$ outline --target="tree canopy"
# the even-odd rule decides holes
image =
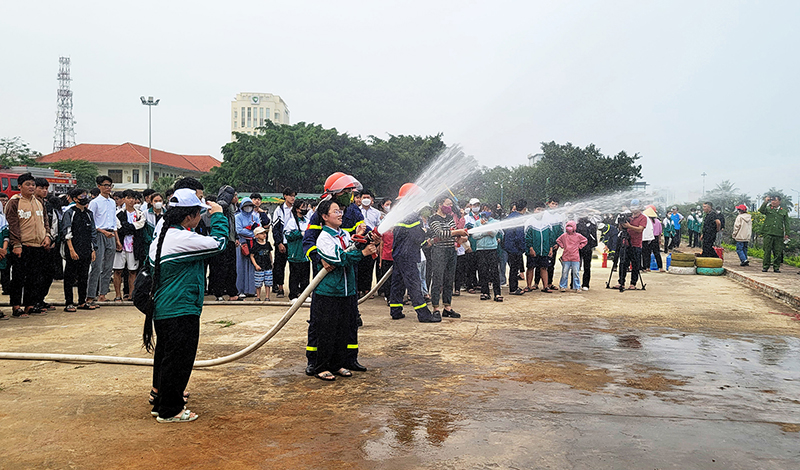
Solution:
[[[41,153],[30,149],[29,145],[18,136],[11,138],[4,138],[0,139],[0,165],[5,166],[14,166],[19,165],[32,166],[36,166],[36,159],[42,155]]]
[[[82,160],[77,160],[68,159],[48,164],[48,167],[73,174],[77,181],[77,187],[89,190],[97,185],[95,178],[99,175],[97,166],[93,163]]]
[[[264,191],[281,192],[286,186],[302,192],[322,192],[324,180],[329,174],[339,171],[355,175],[364,187],[382,195],[394,194],[401,185],[416,178],[421,171],[445,146],[440,134],[428,137],[392,135],[386,140],[371,136],[366,140],[317,125],[302,122],[292,125],[278,125],[267,121],[255,136],[236,132],[237,140],[225,145],[222,150],[224,162],[201,180],[211,191],[226,183],[241,191]]]

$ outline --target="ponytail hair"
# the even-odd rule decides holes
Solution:
[[[193,216],[200,212],[200,208],[196,206],[191,207],[171,207],[169,211],[164,212],[162,229],[158,237],[156,253],[152,273],[153,278],[150,296],[154,299],[160,283],[161,267],[161,255],[164,240],[168,231],[171,226],[180,224],[184,221],[186,217]],[[153,317],[155,309],[155,303],[153,308],[146,316],[143,332],[143,345],[147,352],[151,352],[153,348],[152,335],[153,337]]]

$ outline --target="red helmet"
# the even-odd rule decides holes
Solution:
[[[325,180],[324,187],[324,191],[327,193],[335,181],[340,177],[346,175],[342,172],[336,172],[332,174]]]
[[[364,188],[357,179],[350,175],[342,174],[332,182],[330,186],[326,189],[326,193],[330,194],[334,194],[339,193],[347,189],[351,189],[359,191]]]
[[[401,198],[410,195],[422,194],[424,191],[420,187],[413,183],[407,183],[400,187],[398,198]]]

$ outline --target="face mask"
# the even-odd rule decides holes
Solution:
[[[388,213],[390,211],[391,207],[391,205],[387,205],[385,206],[384,207],[384,211]]]
[[[344,193],[340,195],[335,197],[335,201],[341,208],[345,208],[351,204],[353,197],[352,193]]]
[[[372,201],[368,198],[362,198],[361,202],[362,206],[370,206]]]
[[[251,206],[246,207],[242,208],[242,211],[247,213],[251,213],[253,211],[253,207]]]
[[[90,198],[88,197],[81,197],[77,199],[76,202],[81,205],[86,205],[90,202]]]
[[[450,215],[454,212],[453,211],[451,206],[442,206],[441,208],[442,212],[446,215]]]
[[[301,216],[305,216],[308,212],[308,210],[306,209],[302,210],[298,210],[298,214]]]
[[[159,210],[161,210],[163,207],[163,202],[155,202],[153,205],[154,209]]]
[[[569,235],[570,234],[574,233],[575,229],[573,228],[575,227],[569,226],[566,227],[566,231]]]
[[[135,204],[133,205],[135,206],[133,206],[136,211],[137,209],[137,211],[141,209],[141,204],[137,204],[139,203]]]

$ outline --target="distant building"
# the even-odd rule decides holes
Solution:
[[[539,153],[541,154],[529,154],[527,157],[529,166],[533,166],[541,160],[544,156],[544,154]]]
[[[256,127],[261,127],[268,120],[276,124],[290,124],[290,115],[288,107],[285,102],[280,96],[267,93],[260,93],[246,92],[237,94],[235,98],[231,103],[231,136],[234,141],[233,132],[239,132],[254,135]]]
[[[37,158],[37,163],[50,164],[57,169],[57,162],[64,160],[84,160],[95,164],[100,174],[110,176],[117,190],[131,189],[142,190],[147,188],[149,160],[148,147],[130,143],[118,144],[88,144],[84,143]],[[222,162],[208,155],[183,155],[152,149],[152,164],[155,182],[161,177],[178,178],[187,176],[200,177],[210,172],[212,168],[219,166]]]
[[[642,192],[646,191],[646,189],[648,185],[646,182],[642,181],[637,181],[631,186],[631,190],[634,191],[642,191]]]

